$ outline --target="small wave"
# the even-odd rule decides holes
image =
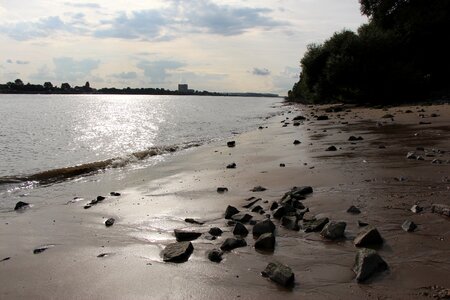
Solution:
[[[180,146],[174,146],[152,147],[145,150],[135,152],[123,157],[118,157],[100,161],[62,168],[53,169],[24,176],[12,176],[0,177],[0,184],[14,184],[29,181],[34,181],[43,184],[49,184],[59,182],[83,175],[88,175],[110,168],[119,168],[135,162],[141,161],[154,156],[171,153],[193,147],[197,147],[202,144],[195,142],[193,143],[187,143]]]

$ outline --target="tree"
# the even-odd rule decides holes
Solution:
[[[71,90],[71,87],[69,83],[62,83],[61,86],[61,90],[67,91]]]
[[[53,84],[50,82],[45,82],[44,84],[44,88],[47,90],[49,90],[53,89]]]
[[[18,86],[23,86],[24,84],[22,80],[20,79],[16,79],[14,82],[15,85]]]

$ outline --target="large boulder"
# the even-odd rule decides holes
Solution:
[[[163,260],[167,262],[174,262],[178,263],[187,261],[192,253],[194,249],[192,244],[193,243],[185,241],[187,242],[180,242],[174,243],[167,245],[163,251],[162,252]]]
[[[221,250],[226,251],[230,251],[236,248],[243,247],[247,246],[245,239],[227,238],[223,243],[220,248]]]
[[[255,242],[255,248],[260,250],[264,250],[273,251],[275,247],[275,237],[273,233],[264,233],[266,234],[262,234]]]
[[[187,231],[176,229],[175,228],[174,232],[176,239],[179,242],[187,241],[191,241],[196,239],[201,236],[201,233],[191,231]]]
[[[262,273],[263,276],[269,278],[273,281],[281,285],[286,287],[290,287],[294,284],[295,276],[290,267],[287,266],[283,264],[276,262],[270,262]]]
[[[344,238],[344,234],[346,226],[346,222],[336,222],[332,221],[325,225],[325,226],[321,232],[320,234],[326,239],[335,240]]]
[[[231,219],[232,216],[240,212],[238,209],[230,205],[228,205],[227,209],[226,207],[225,215],[225,219]]]
[[[263,234],[268,233],[272,233],[274,232],[276,227],[272,221],[268,219],[265,220],[258,223],[254,225],[253,230],[253,235],[256,239],[257,238]]]
[[[246,237],[247,236],[249,232],[245,226],[242,223],[238,222],[237,222],[233,230],[233,234],[236,236]]]
[[[363,282],[376,273],[386,270],[388,267],[387,263],[379,256],[375,250],[366,248],[363,248],[358,250],[353,268],[353,270],[355,273],[357,282]]]
[[[358,247],[363,247],[380,245],[383,243],[383,239],[378,231],[373,225],[369,225],[362,230],[354,240],[354,245]]]

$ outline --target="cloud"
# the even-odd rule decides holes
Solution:
[[[180,68],[186,65],[184,63],[172,60],[166,60],[152,61],[142,60],[137,64],[137,68],[138,68],[144,71],[144,75],[150,79],[152,83],[156,83],[160,84],[162,83],[166,83],[166,79],[170,76],[169,72]]]
[[[58,31],[68,29],[65,23],[57,16],[52,16],[48,17],[41,18],[35,21],[24,21],[2,25],[0,25],[0,33],[4,33],[15,40],[22,41],[40,37],[46,37]]]
[[[156,40],[164,37],[163,29],[168,23],[168,19],[162,15],[158,10],[143,10],[141,11],[135,11],[128,14],[124,12],[120,13],[118,16],[111,20],[103,20],[101,23],[104,28],[94,31],[94,36],[101,38],[112,38],[133,39],[144,38],[142,39]]]
[[[120,72],[122,73],[111,74],[110,76],[115,78],[127,80],[132,79],[136,79],[137,77],[137,73],[135,72]]]
[[[73,7],[82,8],[91,8],[98,9],[102,7],[97,3],[77,3],[65,2],[64,5]]]
[[[235,7],[228,5],[218,5],[209,0],[187,1],[175,0],[173,1],[183,13],[186,24],[194,28],[208,33],[221,35],[225,36],[238,35],[255,28],[270,29],[281,26],[287,25],[287,23],[275,20],[267,15],[273,10],[265,8]]]
[[[271,72],[266,68],[255,68],[257,67],[253,68],[252,74],[254,75],[261,76],[266,76],[270,75]]]
[[[54,69],[50,69],[47,65],[42,66],[36,73],[29,75],[33,79],[40,80],[42,81],[53,80],[61,82],[66,81],[72,83],[83,80],[87,80],[94,75],[91,74],[91,72],[99,67],[101,61],[92,59],[87,59],[77,60],[71,57],[57,57],[59,58],[53,58]]]

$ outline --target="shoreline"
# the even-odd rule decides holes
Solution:
[[[235,136],[236,147],[230,148],[223,144],[209,144],[172,156],[170,160],[146,169],[137,170],[128,178],[121,181],[119,172],[104,174],[108,179],[97,176],[86,178],[80,183],[55,185],[51,194],[37,197],[46,205],[37,205],[20,213],[12,212],[2,216],[0,258],[11,257],[0,263],[0,277],[3,283],[0,292],[3,298],[135,298],[182,299],[192,297],[198,299],[244,299],[297,298],[302,297],[318,299],[404,298],[424,299],[423,292],[434,293],[422,287],[438,285],[448,289],[450,268],[444,253],[449,253],[450,224],[448,218],[430,212],[429,208],[434,202],[450,205],[449,192],[450,125],[448,104],[421,108],[410,107],[411,113],[399,112],[407,107],[396,107],[387,109],[352,108],[350,112],[325,112],[326,107],[289,106],[292,112],[270,118],[262,128]],[[250,196],[261,197],[264,208],[295,186],[311,185],[315,192],[303,202],[314,216],[347,221],[346,239],[338,242],[324,241],[318,233],[287,230],[275,220],[277,244],[273,254],[260,253],[253,248],[254,241],[251,236],[246,238],[248,246],[224,255],[224,260],[218,265],[207,260],[206,251],[220,246],[226,237],[231,237],[233,228],[226,225],[223,215],[228,204],[241,208]],[[367,284],[357,284],[351,269],[356,252],[352,242],[359,230],[357,223],[358,218],[376,225],[386,242],[379,252],[389,265],[389,270],[375,277]],[[175,240],[173,229],[194,229],[203,233],[215,225],[224,231],[223,236],[212,242],[202,236],[193,242],[194,252],[188,261],[182,264],[164,263],[160,256],[161,249]],[[273,259],[289,265],[295,273],[296,283],[292,290],[283,289],[259,275]],[[406,160],[406,154],[420,146],[428,150],[436,148],[447,152],[433,154],[435,159],[443,159],[443,164],[431,164],[432,156],[423,161]],[[114,190],[122,193],[121,197],[109,197],[103,202],[87,210],[82,208],[91,198]],[[417,232],[404,233],[399,226],[408,217],[418,224]],[[300,113],[311,120],[294,127],[291,119]],[[427,208],[423,213],[413,214],[408,210],[415,203]],[[362,210],[361,215],[350,215],[346,211],[353,204]],[[193,218],[205,221],[204,226],[185,223],[184,218]],[[43,245],[55,245],[42,253],[33,255],[32,250]],[[103,222],[113,216],[117,221],[111,228],[105,228]],[[316,121],[311,114],[329,115],[329,120]],[[352,143],[347,140],[350,135],[362,136],[364,140]],[[263,192],[250,192],[252,188],[259,185],[268,188]],[[230,190],[222,195],[215,192],[220,185]],[[237,163],[237,169],[226,169],[226,164]],[[66,204],[76,196],[85,198],[77,202]],[[337,146],[337,151],[323,151],[331,145]],[[381,117],[392,113],[394,120]],[[292,145],[295,139],[301,140],[301,145]],[[291,124],[282,128],[282,120]],[[424,120],[432,124],[418,124]],[[438,117],[428,117],[435,112]],[[99,258],[101,253],[110,253]]]

